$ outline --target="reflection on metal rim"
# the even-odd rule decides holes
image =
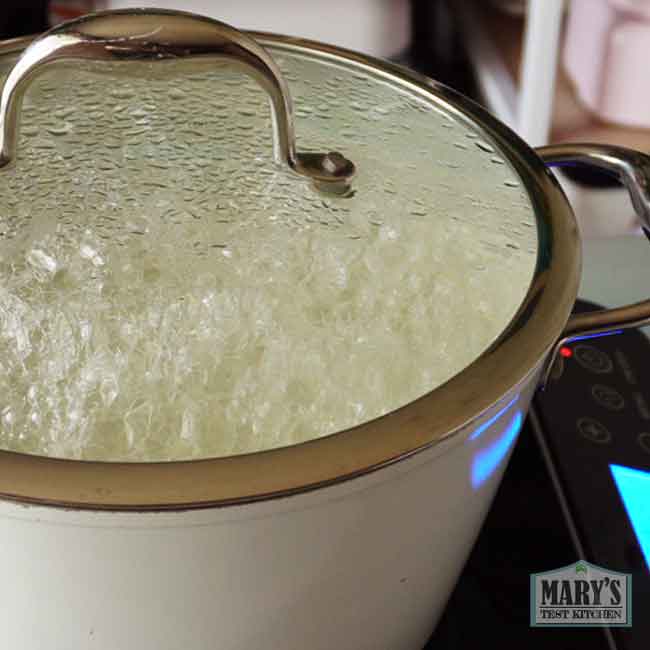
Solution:
[[[401,460],[454,435],[469,433],[465,426],[480,417],[493,415],[499,403],[536,377],[536,372],[563,330],[576,297],[580,270],[580,248],[576,222],[563,192],[534,152],[516,135],[481,108],[454,91],[427,78],[394,65],[331,46],[292,38],[256,33],[261,43],[274,51],[291,51],[363,69],[427,99],[462,121],[479,125],[507,158],[521,178],[537,215],[539,248],[536,272],[521,308],[496,342],[468,367],[439,388],[400,409],[353,428],[302,444],[253,454],[205,460],[159,463],[104,463],[54,459],[0,451],[0,498],[59,507],[105,510],[180,510],[231,505],[288,496],[354,478]],[[0,54],[17,53],[31,39],[19,39],[0,46]]]

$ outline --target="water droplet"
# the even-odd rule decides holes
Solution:
[[[111,91],[111,95],[119,99],[129,99],[135,96],[134,90],[129,88],[117,88]]]
[[[485,142],[480,140],[479,140],[474,144],[480,149],[488,153],[494,153],[494,150],[492,146]]]
[[[72,126],[68,123],[55,126],[47,127],[47,132],[55,136],[59,136],[67,134],[71,131]]]

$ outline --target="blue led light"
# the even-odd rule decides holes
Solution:
[[[588,334],[580,336],[571,337],[570,342],[582,341],[583,340],[598,338],[615,335],[622,334],[623,330],[614,330],[616,331],[601,332],[603,333]]]
[[[613,464],[609,464],[610,470],[617,488],[649,569],[650,569],[650,472]]]
[[[512,446],[521,427],[523,418],[521,411],[516,411],[510,422],[505,430],[499,438],[485,448],[479,451],[474,458],[471,470],[471,480],[472,486],[475,490],[482,485],[494,472],[499,466]]]
[[[469,438],[469,440],[474,440],[480,436],[483,432],[493,424],[517,401],[519,396],[516,396],[504,407],[500,410],[491,418],[479,426],[472,434]]]

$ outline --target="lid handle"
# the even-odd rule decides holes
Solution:
[[[24,93],[31,81],[54,63],[69,61],[113,62],[146,61],[162,65],[171,61],[181,59],[203,64],[207,61],[237,67],[258,81],[270,98],[274,138],[274,154],[277,162],[286,164],[295,172],[326,186],[346,184],[355,172],[355,165],[338,152],[320,153],[296,153],[292,103],[287,84],[276,64],[266,50],[251,37],[223,23],[189,13],[154,9],[127,9],[93,14],[61,24],[36,39],[24,52],[6,79],[0,100],[0,167],[6,165],[16,156],[20,110]]]

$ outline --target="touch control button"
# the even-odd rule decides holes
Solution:
[[[611,440],[611,433],[606,428],[606,427],[596,420],[587,417],[578,419],[577,424],[578,431],[583,437],[592,442],[599,444],[608,444]]]
[[[650,453],[650,433],[644,432],[638,435],[638,442],[642,449],[648,453]]]
[[[601,384],[597,384],[592,387],[591,392],[594,399],[597,403],[612,411],[621,411],[625,406],[625,401],[623,397],[619,392],[612,388]]]
[[[592,346],[581,344],[574,347],[574,357],[579,364],[585,369],[595,373],[601,374],[610,373],[613,369],[613,362],[607,354]]]

